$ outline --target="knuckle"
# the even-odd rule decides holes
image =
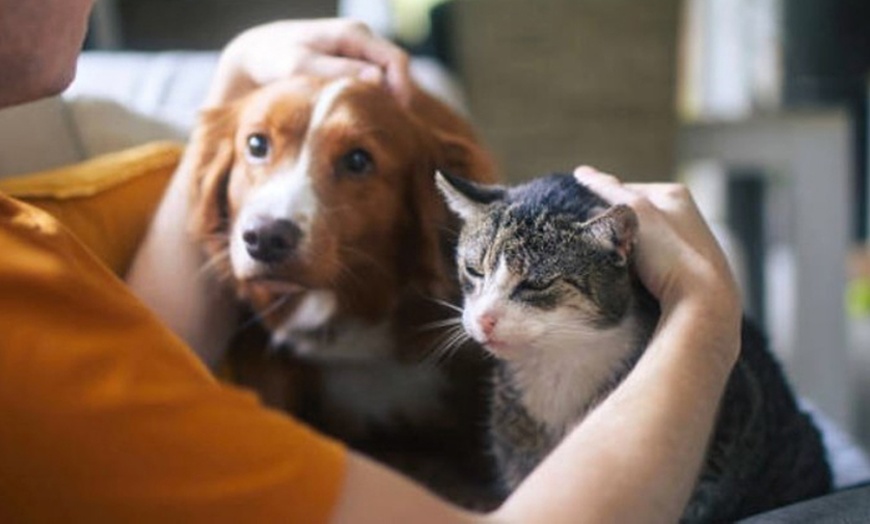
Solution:
[[[638,215],[648,215],[657,209],[653,202],[649,198],[642,194],[633,192],[631,194],[626,196],[625,203],[631,207]]]
[[[410,62],[410,58],[408,54],[403,50],[399,48],[396,48],[395,55],[396,66],[397,65],[404,68],[404,67],[408,66]]]
[[[691,192],[685,184],[677,183],[665,185],[662,192],[663,196],[678,201],[687,201],[692,199]]]
[[[622,185],[621,181],[615,176],[611,174],[602,172],[592,168],[584,166],[575,170],[575,175],[580,177],[594,186],[603,188],[608,187],[618,187]]]
[[[370,28],[366,23],[359,20],[345,20],[346,28],[347,31],[361,33],[369,36],[372,32]]]
[[[599,175],[602,183],[609,185],[618,186],[622,185],[621,181],[615,176],[607,173],[600,172]]]

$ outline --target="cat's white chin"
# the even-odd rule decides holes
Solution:
[[[522,355],[521,347],[515,344],[511,344],[507,342],[498,340],[489,340],[480,343],[486,350],[488,352],[497,358],[502,359],[509,360],[517,358]]]

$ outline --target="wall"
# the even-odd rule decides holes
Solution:
[[[461,81],[466,88],[469,106],[475,121],[512,181],[552,171],[569,169],[584,162],[634,180],[665,179],[674,176],[675,94],[680,0],[457,0],[450,5],[453,52]]]

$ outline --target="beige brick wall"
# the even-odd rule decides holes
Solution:
[[[565,170],[584,162],[635,180],[663,179],[673,176],[676,125],[675,98],[679,0],[456,0],[453,13],[453,36],[456,58],[474,121],[511,180],[519,180],[554,170]]]

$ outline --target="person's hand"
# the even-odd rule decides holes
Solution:
[[[638,274],[646,287],[660,302],[664,311],[685,300],[702,303],[702,310],[730,323],[740,318],[741,310],[740,295],[734,278],[724,254],[698,210],[691,195],[685,186],[672,183],[646,184],[622,184],[618,179],[587,166],[580,166],[574,172],[575,178],[612,204],[627,204],[637,213],[640,226],[635,250],[635,260]]]
[[[374,83],[382,83],[405,104],[410,98],[411,84],[408,55],[394,44],[375,34],[363,23],[344,19],[319,19],[312,20],[280,21],[258,26],[241,33],[227,45],[222,54],[206,105],[221,105],[272,81],[298,74],[309,74],[330,78],[350,76]]]

